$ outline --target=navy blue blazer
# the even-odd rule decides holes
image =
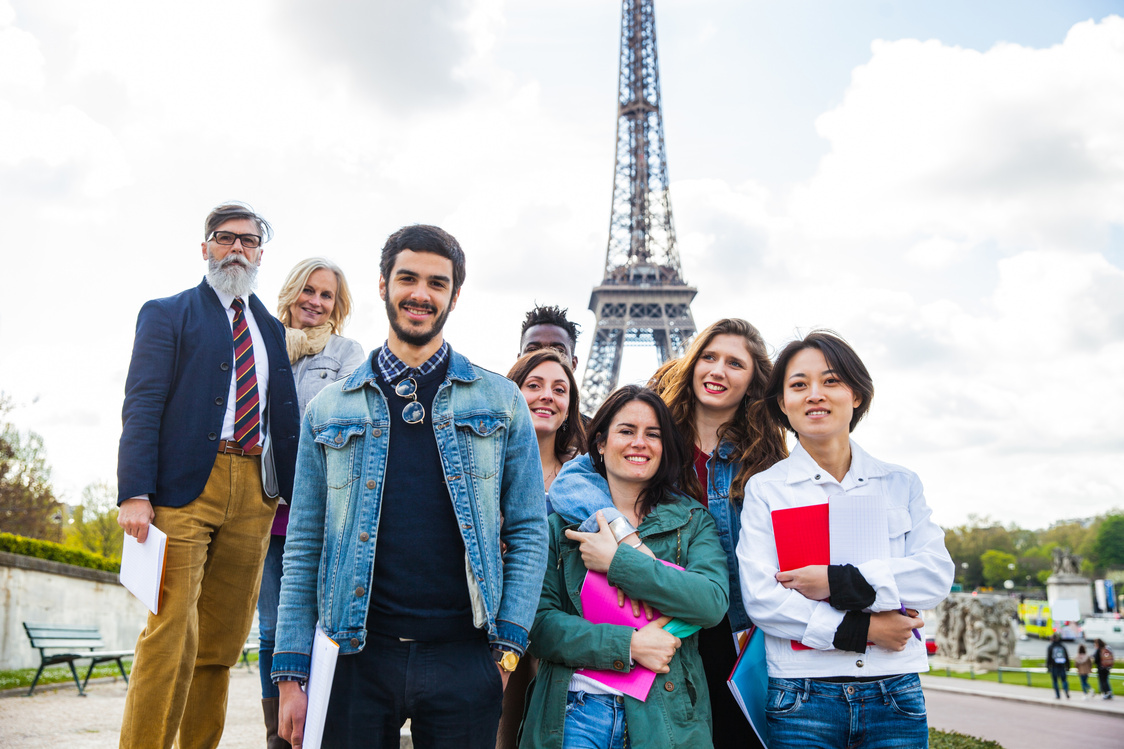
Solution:
[[[227,314],[205,278],[198,286],[173,296],[147,302],[139,313],[122,414],[123,430],[119,447],[118,474],[118,502],[147,493],[154,505],[176,507],[188,504],[203,492],[216,458],[233,370],[233,337]],[[269,437],[267,454],[263,454],[263,475],[266,461],[272,460],[281,497],[291,497],[299,430],[297,399],[282,324],[267,311],[256,295],[250,295],[249,304],[268,351],[270,371],[265,415]]]

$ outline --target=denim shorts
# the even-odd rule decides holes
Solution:
[[[607,694],[590,694],[582,691],[568,692],[563,733],[563,749],[628,749],[627,732],[623,698]]]
[[[861,747],[873,749],[924,749],[929,746],[925,701],[917,674],[906,674],[868,682],[835,683],[811,679],[787,679],[769,678],[769,688],[766,708],[770,749],[834,749],[838,747]]]

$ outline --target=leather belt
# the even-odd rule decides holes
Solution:
[[[218,448],[218,453],[223,454],[230,454],[242,456],[260,456],[263,448],[259,445],[245,451],[236,441],[220,440]]]

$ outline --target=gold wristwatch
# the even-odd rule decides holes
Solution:
[[[493,657],[496,662],[503,671],[510,673],[514,671],[519,663],[520,657],[514,652],[493,647],[492,651]]]

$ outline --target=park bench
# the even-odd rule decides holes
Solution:
[[[115,661],[126,683],[128,678],[121,659],[132,656],[135,651],[107,651],[98,627],[89,625],[64,625],[23,622],[24,626],[33,648],[38,649],[41,657],[41,664],[26,696],[31,696],[45,666],[65,663],[69,666],[80,696],[86,696],[85,687],[95,666],[101,663]],[[78,660],[90,658],[91,662],[84,681],[80,682],[74,663]]]

